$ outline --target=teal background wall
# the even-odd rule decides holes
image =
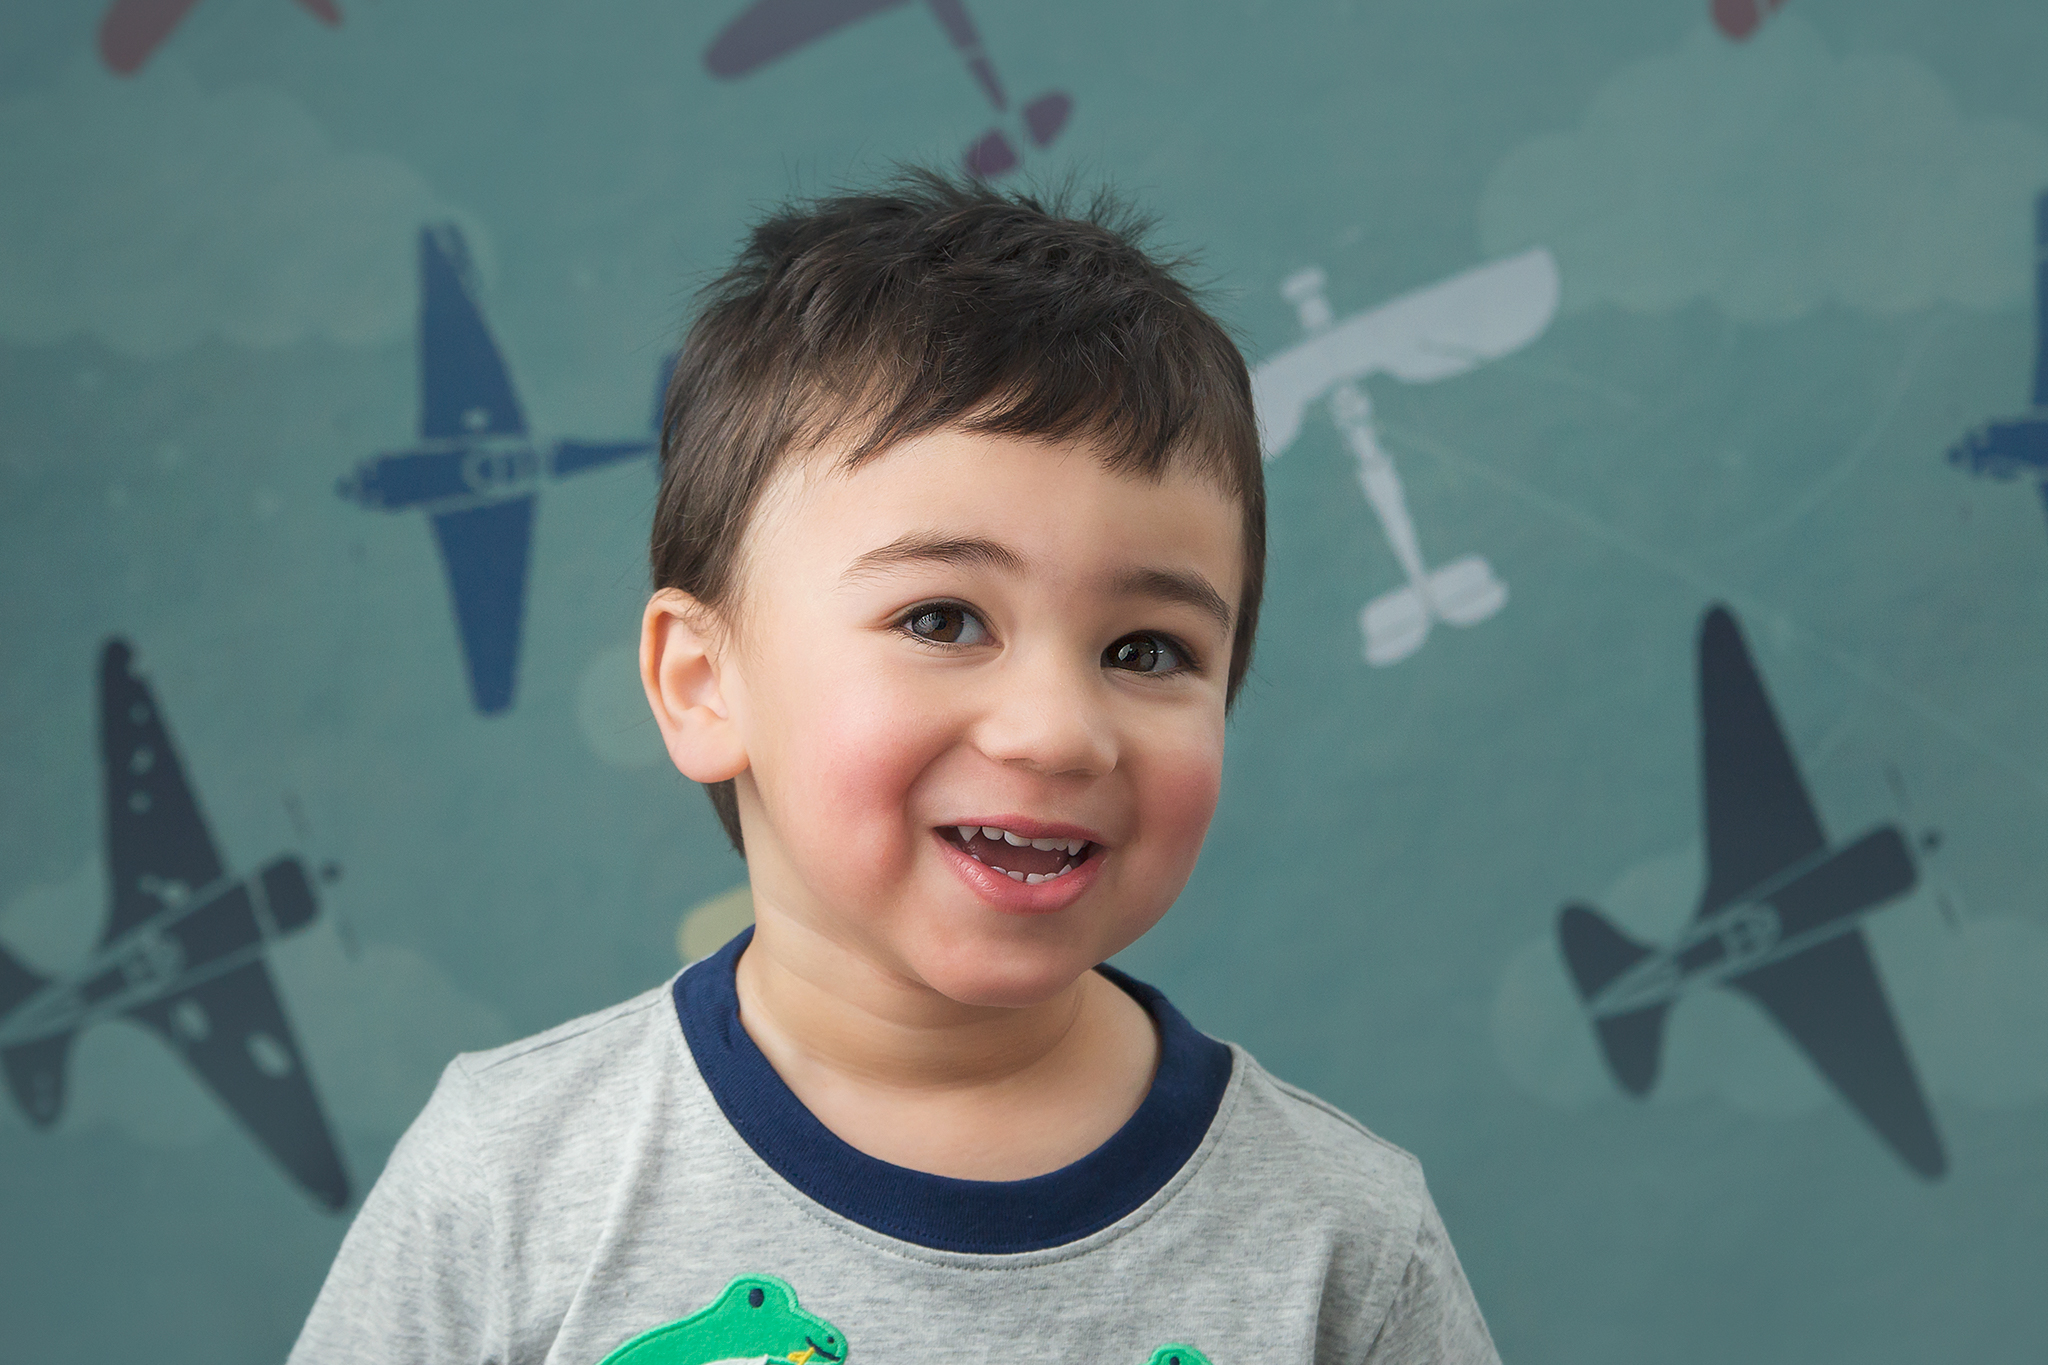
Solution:
[[[2048,1321],[2048,533],[2037,465],[1987,479],[1947,456],[1976,426],[2029,413],[2036,355],[2034,197],[2048,185],[2048,8],[2021,1],[1796,0],[1763,16],[1736,0],[1171,3],[973,0],[969,13],[1014,105],[1065,91],[1072,113],[1046,149],[1003,120],[926,6],[878,11],[734,78],[713,75],[703,53],[745,5],[339,0],[338,25],[281,0],[202,0],[124,75],[101,52],[102,21],[133,37],[160,6],[36,2],[0,10],[0,943],[26,973],[60,982],[92,960],[110,905],[95,676],[103,640],[130,641],[231,876],[291,853],[313,871],[320,915],[263,957],[358,1199],[447,1060],[639,992],[676,969],[678,922],[744,877],[703,799],[665,766],[631,674],[652,466],[634,459],[545,485],[537,504],[514,701],[491,716],[475,708],[428,518],[366,510],[336,488],[364,459],[418,445],[418,231],[456,223],[475,262],[475,293],[537,436],[634,437],[690,296],[760,206],[918,158],[952,165],[991,128],[1009,128],[1023,179],[1113,179],[1159,215],[1164,243],[1193,248],[1254,364],[1303,340],[1282,282],[1313,265],[1338,320],[1495,260],[1546,249],[1561,291],[1529,343],[1440,381],[1360,380],[1430,565],[1483,554],[1506,605],[1381,667],[1363,658],[1359,610],[1404,580],[1325,404],[1269,467],[1273,546],[1265,636],[1232,736],[1225,799],[1200,868],[1175,912],[1126,958],[1196,1020],[1420,1155],[1505,1359],[1518,1363],[2039,1361]],[[285,1353],[347,1223],[302,1193],[158,1035],[117,1019],[78,1034],[54,1123],[0,1099],[0,1357],[24,1361],[265,1362]],[[1556,944],[1559,905],[1582,898],[1649,943],[1672,942],[1695,911],[1703,873],[1694,632],[1712,602],[1732,607],[1830,835],[1894,824],[1917,850],[1918,884],[1860,922],[1948,1159],[1939,1179],[1911,1172],[1749,999],[1702,988],[1672,1010],[1655,1091],[1633,1099],[1609,1076]]]

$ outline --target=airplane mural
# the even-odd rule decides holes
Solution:
[[[1698,640],[1698,678],[1707,876],[1695,917],[1676,943],[1660,949],[1633,941],[1591,907],[1569,903],[1557,919],[1560,947],[1615,1081],[1632,1096],[1645,1097],[1656,1083],[1667,1011],[1687,992],[1715,984],[1744,994],[1760,1005],[1838,1093],[1910,1169],[1931,1180],[1947,1171],[1947,1158],[1861,928],[1865,918],[1915,887],[1918,869],[1898,827],[1883,825],[1844,845],[1829,842],[1733,615],[1718,605],[1703,617]]]
[[[1435,621],[1468,627],[1494,616],[1506,602],[1507,589],[1482,555],[1466,555],[1432,570],[1427,566],[1396,466],[1379,442],[1363,380],[1380,373],[1414,384],[1452,377],[1527,346],[1545,331],[1557,310],[1561,283],[1550,252],[1539,248],[1450,277],[1338,322],[1324,295],[1326,277],[1318,268],[1301,271],[1283,283],[1281,293],[1295,306],[1307,340],[1257,366],[1252,379],[1265,459],[1278,458],[1298,436],[1310,406],[1327,395],[1329,412],[1358,463],[1358,479],[1407,581],[1369,601],[1360,614],[1364,659],[1373,667],[1395,664],[1421,649]]]
[[[67,1051],[82,1029],[123,1017],[158,1033],[300,1187],[329,1211],[349,1203],[350,1183],[265,961],[271,944],[309,925],[319,912],[312,887],[300,859],[280,856],[249,877],[230,877],[209,834],[156,700],[123,641],[112,640],[101,653],[98,700],[110,911],[98,944],[83,966],[54,980],[35,973],[0,948],[0,1062],[16,1102],[35,1126],[48,1128],[63,1112]]]
[[[1072,101],[1063,91],[1048,91],[1031,100],[1012,119],[1010,101],[962,0],[924,0],[925,6],[938,23],[994,110],[1004,119],[969,146],[962,159],[969,174],[988,180],[1006,174],[1021,164],[1019,145],[1045,149],[1055,140],[1071,115]],[[704,63],[712,75],[737,79],[861,19],[910,4],[914,0],[755,0],[725,27],[705,50]]]
[[[2035,241],[2036,245],[2035,312],[2036,342],[2031,412],[2018,417],[1986,423],[1970,432],[1947,452],[1949,462],[1974,474],[2008,481],[2023,476],[2033,478],[2044,503],[2048,507],[2048,193],[2041,194],[2035,202]]]
[[[104,64],[118,75],[131,75],[140,69],[198,0],[114,0],[104,15],[98,31],[98,48]],[[329,27],[338,27],[343,19],[333,0],[296,0],[300,7]]]
[[[503,358],[482,319],[463,236],[453,225],[423,228],[419,240],[421,291],[419,346],[421,400],[418,448],[371,457],[338,482],[338,494],[369,508],[393,513],[421,509],[430,518],[453,600],[472,702],[485,715],[503,713],[513,703],[536,502],[543,484],[651,454],[658,444],[651,435],[604,441],[564,439],[537,445],[531,437]],[[659,388],[653,426],[659,426]]]

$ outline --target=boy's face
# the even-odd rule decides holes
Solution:
[[[824,456],[793,462],[765,493],[749,533],[735,628],[719,686],[747,767],[736,784],[758,913],[783,917],[867,965],[969,1005],[1026,1005],[1046,1000],[1151,928],[1176,897],[1193,867],[1219,793],[1232,628],[1242,573],[1239,507],[1203,476],[1174,470],[1156,482],[1109,473],[1085,443],[1055,444],[942,430],[900,445],[846,474]]]

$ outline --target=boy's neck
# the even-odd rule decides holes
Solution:
[[[1048,1001],[1017,1008],[965,1006],[907,978],[890,975],[800,925],[773,918],[762,924],[737,965],[741,1025],[799,1101],[835,1135],[869,1156],[915,1170],[963,1179],[1012,1180],[1041,1175],[1077,1160],[1105,1141],[1134,1113],[1149,1089],[1160,1053],[1156,1028],[1143,1006],[1104,976],[1090,970]]]

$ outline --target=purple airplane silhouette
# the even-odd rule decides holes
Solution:
[[[909,4],[914,0],[755,0],[715,37],[703,56],[707,69],[720,78],[735,79],[860,19]],[[962,0],[924,0],[992,105],[1001,115],[1010,112],[1007,96]],[[999,124],[974,142],[964,153],[964,165],[971,176],[996,178],[1018,167],[1021,158],[1009,132]],[[1044,148],[1053,142],[1070,116],[1072,101],[1063,91],[1049,91],[1028,102],[1021,111],[1022,132],[1035,147]]]

